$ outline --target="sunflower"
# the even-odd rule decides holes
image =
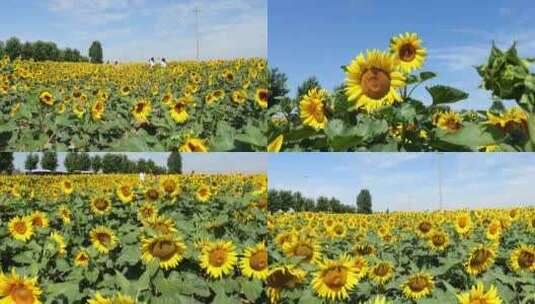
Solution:
[[[357,278],[359,281],[366,276],[366,275],[368,271],[368,264],[367,260],[363,257],[362,256],[358,256],[352,259],[352,269],[355,273]]]
[[[149,189],[145,190],[145,198],[149,201],[156,201],[160,198],[160,194],[159,189],[155,188],[147,188]]]
[[[263,242],[253,246],[245,249],[243,256],[240,260],[239,264],[242,274],[247,277],[262,280],[266,280],[269,274],[268,265],[268,253],[265,245]]]
[[[405,86],[405,77],[397,69],[397,62],[394,56],[385,53],[378,50],[367,51],[366,57],[362,52],[351,63],[347,68],[346,73],[346,87],[345,91],[349,102],[353,103],[354,108],[359,109],[363,109],[368,112],[372,112],[381,107],[392,105],[397,101],[403,100],[396,90]]]
[[[84,249],[80,249],[76,254],[74,260],[74,264],[77,266],[82,267],[86,267],[89,263],[90,258],[88,252]]]
[[[138,123],[148,123],[148,118],[150,115],[152,111],[152,107],[151,102],[145,99],[140,99],[133,108],[132,111],[134,118]]]
[[[156,232],[161,235],[169,235],[173,234],[177,231],[176,230],[174,222],[170,219],[163,216],[156,216],[156,215],[149,219],[148,219],[145,225]]]
[[[287,265],[285,266],[280,266],[276,267],[270,271],[267,280],[267,291],[266,291],[271,303],[278,303],[280,298],[280,294],[282,290],[287,289],[295,289],[298,285],[304,281],[306,274],[304,271],[299,269],[292,265]]]
[[[40,288],[37,285],[37,278],[28,278],[19,276],[13,267],[11,274],[7,275],[0,273],[0,303],[11,304],[40,304],[42,303],[39,298],[42,292]]]
[[[419,222],[418,222],[415,229],[416,232],[419,236],[424,238],[428,236],[428,234],[432,231],[433,227],[433,224],[428,220],[423,220]]]
[[[494,286],[492,284],[486,293],[483,283],[477,283],[474,287],[473,285],[470,291],[459,295],[457,295],[458,303],[461,304],[474,304],[478,303],[491,304],[501,304],[502,302],[498,294],[497,288]]]
[[[86,111],[84,104],[82,102],[78,102],[73,108],[73,112],[77,117],[81,119],[84,115]]]
[[[38,211],[34,211],[33,213],[29,215],[29,217],[33,227],[36,228],[47,228],[49,225],[49,223],[47,215],[45,213]]]
[[[245,101],[247,97],[247,93],[243,90],[236,90],[238,91],[234,91],[232,95],[232,99],[235,103],[239,104],[243,104]]]
[[[208,148],[206,146],[206,141],[202,139],[190,137],[179,147],[179,152],[208,152]]]
[[[166,234],[165,236],[160,236],[142,239],[142,246],[141,250],[142,254],[142,260],[147,263],[150,263],[153,259],[158,259],[160,268],[167,270],[176,267],[182,260],[187,249],[184,243],[179,239]]]
[[[123,96],[128,96],[130,93],[132,89],[131,88],[131,87],[126,85],[126,86],[121,87],[120,91],[120,95]]]
[[[268,89],[261,88],[256,90],[255,99],[256,103],[262,108],[267,108],[268,106],[268,96],[269,94]]]
[[[74,187],[71,181],[67,179],[63,181],[62,180],[61,186],[63,193],[67,194],[68,195],[72,193],[74,189]]]
[[[390,52],[394,54],[399,63],[399,68],[403,71],[409,73],[413,71],[422,67],[425,61],[426,57],[426,50],[421,46],[422,42],[416,33],[405,33],[391,39],[390,46]]]
[[[100,100],[99,100],[95,102],[91,108],[91,115],[93,119],[93,120],[97,121],[102,119],[102,115],[103,115],[105,109],[105,105],[104,101]]]
[[[56,243],[57,247],[57,251],[60,256],[64,256],[66,253],[66,246],[64,237],[59,233],[55,231],[50,234],[50,239],[54,241]]]
[[[380,285],[383,285],[393,277],[394,271],[393,265],[389,262],[384,261],[380,261],[373,267],[372,267],[368,273],[371,280]]]
[[[140,220],[145,221],[149,220],[154,217],[158,215],[158,210],[154,204],[150,202],[144,202],[138,209],[138,217]]]
[[[429,273],[421,272],[411,276],[403,283],[402,282],[401,288],[405,297],[415,300],[425,297],[432,293],[432,291],[435,285],[433,278]]]
[[[327,91],[316,88],[313,88],[308,91],[306,95],[303,96],[300,102],[300,117],[304,125],[309,126],[313,128],[317,131],[325,128],[327,121],[325,114],[325,107],[324,103],[328,95]]]
[[[9,221],[8,228],[11,235],[13,239],[22,241],[27,242],[33,235],[33,226],[31,220],[31,218],[27,216],[23,217],[16,216]]]
[[[285,248],[284,247],[286,243],[290,243],[296,241],[297,241],[298,237],[297,236],[294,232],[289,231],[287,232],[282,232],[278,234],[275,238],[275,244],[281,248]]]
[[[464,265],[467,272],[472,275],[477,275],[485,271],[493,264],[496,257],[496,251],[497,249],[495,245],[485,246],[487,245],[477,245],[472,251],[468,259]]]
[[[284,136],[285,135],[281,134],[278,136],[269,144],[267,148],[267,152],[280,152],[281,149],[284,141]]]
[[[135,301],[129,296],[125,295],[118,293],[120,294],[116,294],[113,298],[113,304],[135,304]]]
[[[207,243],[202,250],[202,253],[200,259],[200,266],[213,278],[220,278],[224,275],[231,273],[235,264],[237,263],[236,250],[232,242],[230,241],[224,241],[223,240]]]
[[[189,118],[189,116],[187,112],[186,105],[181,102],[176,102],[170,110],[171,110],[171,116],[175,122],[179,123],[183,123],[187,121]]]
[[[535,247],[530,245],[520,245],[512,251],[509,261],[510,268],[514,271],[517,272],[525,271],[530,272],[535,272]]]
[[[501,225],[500,221],[495,219],[490,222],[486,230],[485,234],[488,240],[498,240],[500,237],[502,228]]]
[[[503,113],[499,115],[495,115],[488,111],[487,114],[488,120],[488,124],[494,125],[502,129],[507,130],[515,125],[519,125],[524,126],[527,124],[527,117],[524,111],[519,107],[513,107]]]
[[[197,189],[196,194],[196,199],[200,202],[207,202],[210,198],[212,194],[209,187],[205,185],[202,185]]]
[[[168,177],[169,178],[165,178],[160,181],[160,186],[161,190],[164,194],[168,196],[173,197],[179,194],[181,191],[180,187],[178,183],[175,179]]]
[[[457,132],[462,126],[462,119],[459,113],[450,110],[445,112],[439,112],[433,116],[433,123],[439,128],[448,132]]]
[[[338,222],[333,225],[332,228],[327,231],[328,235],[332,237],[340,238],[341,239],[345,238],[348,229],[347,228],[345,224],[343,223]]]
[[[472,221],[469,213],[460,213],[456,218],[454,224],[455,229],[458,234],[462,235],[466,235],[471,231],[472,227]]]
[[[387,298],[383,296],[378,296],[371,300],[371,299],[365,304],[390,304],[391,302],[387,300]]]
[[[353,246],[352,253],[357,256],[366,256],[375,255],[375,254],[377,250],[375,246],[366,242],[362,242]]]
[[[60,206],[58,210],[58,214],[60,218],[64,224],[70,224],[71,222],[71,211],[65,206]]]
[[[107,298],[103,296],[98,292],[97,291],[93,299],[89,299],[87,303],[90,304],[114,304],[114,303],[111,298]]]
[[[286,256],[291,257],[300,257],[302,258],[301,262],[315,264],[319,264],[321,261],[321,248],[318,243],[311,239],[299,239],[292,242],[286,242],[283,246],[283,251]]]
[[[90,231],[90,239],[93,245],[97,251],[103,254],[107,254],[110,250],[114,248],[117,243],[117,238],[111,229],[104,226],[99,226],[94,228]]]
[[[352,260],[347,256],[344,255],[337,260],[324,260],[319,266],[319,270],[314,275],[314,277],[311,282],[312,287],[314,291],[319,297],[334,300],[341,300],[349,298],[348,291],[355,287],[358,282],[357,276],[353,270]]]
[[[109,213],[112,208],[112,204],[108,199],[101,197],[96,197],[92,199],[90,204],[92,212],[97,215],[100,216],[104,215],[108,213]]]
[[[442,231],[437,230],[433,230],[429,235],[428,239],[428,243],[430,247],[434,250],[439,251],[444,251],[449,245],[449,239],[448,234]]]
[[[53,96],[50,92],[46,91],[43,91],[39,96],[39,100],[44,104],[48,106],[53,106],[55,101],[54,97]]]
[[[126,184],[122,184],[117,188],[116,193],[120,201],[124,203],[128,203],[132,202],[133,198],[134,198],[134,194],[133,190],[130,185]]]

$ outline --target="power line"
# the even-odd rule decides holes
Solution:
[[[200,59],[200,40],[199,19],[199,15],[201,11],[200,7],[197,6],[193,11],[195,13],[196,23],[196,27],[195,25],[196,31],[196,58],[198,62]]]

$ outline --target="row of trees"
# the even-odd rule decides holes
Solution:
[[[83,56],[79,50],[70,48],[61,49],[53,42],[38,41],[32,42],[22,42],[16,37],[12,37],[4,42],[0,40],[0,58],[7,54],[11,59],[20,58],[24,60],[32,59],[36,61],[47,61],[82,62],[90,61],[94,63],[103,63],[103,53],[101,44],[97,41],[94,41],[89,49],[89,57]]]
[[[362,189],[358,195],[356,201],[356,209],[355,207],[343,204],[337,198],[329,198],[321,196],[315,200],[313,199],[304,197],[299,191],[295,192],[283,190],[270,190],[268,194],[269,210],[273,212],[294,210],[295,211],[327,212],[332,213],[357,213],[372,214],[372,200],[370,192],[366,189]]]
[[[67,172],[77,172],[88,171],[108,173],[137,173],[141,172],[157,174],[170,173],[182,174],[182,161],[180,153],[172,152],[167,160],[167,167],[158,166],[153,160],[139,159],[136,161],[130,160],[125,154],[105,154],[104,156],[96,155],[91,156],[89,153],[68,153],[65,158],[63,163]],[[40,158],[38,154],[31,153],[27,155],[24,166],[26,171],[30,172],[38,168],[38,164],[43,169],[55,172],[59,165],[57,154],[54,152],[44,152]],[[13,163],[13,153],[4,152],[0,154],[0,173],[12,173],[15,169]]]

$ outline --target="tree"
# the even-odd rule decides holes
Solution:
[[[14,160],[12,152],[0,152],[0,172],[5,173],[11,174],[14,170],[13,160]]]
[[[89,154],[84,152],[79,154],[79,171],[89,171],[91,168],[91,159]]]
[[[78,154],[72,152],[67,154],[64,160],[64,165],[67,172],[75,172],[77,169],[78,158]]]
[[[37,154],[29,153],[25,161],[25,169],[30,172],[36,169],[38,165],[39,161],[39,157]]]
[[[44,169],[52,171],[56,171],[58,164],[57,154],[54,152],[45,152],[41,160],[41,167]]]
[[[357,213],[371,214],[372,212],[372,198],[370,193],[368,189],[364,189],[362,190],[361,190],[357,197],[356,201],[357,209]]]
[[[94,41],[91,45],[89,49],[89,56],[91,60],[92,63],[103,63],[103,52],[101,44],[99,41]]]
[[[288,79],[286,75],[278,70],[278,68],[273,68],[275,69],[271,69],[269,76],[270,82],[270,91],[268,101],[268,106],[270,107],[278,103],[276,97],[286,97],[289,92],[287,85],[287,81]]]
[[[96,155],[92,157],[91,162],[91,167],[94,172],[97,173],[102,169],[102,158],[98,155]]]
[[[22,55],[22,45],[19,39],[15,37],[13,37],[9,39],[6,42],[4,49],[5,53],[7,53],[11,59],[14,59]]]
[[[3,41],[0,41],[0,58],[3,58],[5,52],[4,49],[5,51],[5,46]]]
[[[169,156],[167,160],[167,168],[169,173],[182,174],[182,160],[181,156],[179,152],[172,152]]]
[[[297,87],[297,96],[298,102],[300,101],[302,96],[307,95],[308,91],[314,88],[321,88],[321,86],[317,78],[313,76],[307,79]]]

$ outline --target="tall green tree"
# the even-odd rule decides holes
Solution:
[[[0,172],[2,173],[6,173],[11,174],[14,170],[13,159],[14,161],[13,153],[11,152],[0,152]]]
[[[54,152],[44,152],[43,156],[41,160],[41,167],[44,169],[49,170],[53,172],[55,172],[58,166],[58,161],[57,154]]]
[[[39,158],[38,154],[35,154],[31,153],[27,155],[25,162],[25,169],[30,172],[36,169],[39,163]]]
[[[303,96],[307,94],[309,90],[313,89],[314,88],[321,88],[321,86],[318,80],[315,76],[312,76],[307,79],[298,86],[297,91],[297,101],[299,102]]]
[[[96,173],[98,173],[102,168],[102,158],[98,155],[94,155],[91,159],[91,169]]]
[[[22,51],[23,47],[22,44],[18,38],[14,37],[10,38],[6,41],[4,49],[5,53],[7,53],[11,59],[14,59],[22,55]]]
[[[182,160],[181,156],[179,152],[171,152],[167,160],[167,168],[169,173],[182,174]]]
[[[91,45],[89,49],[89,57],[92,63],[103,63],[103,52],[101,43],[98,41],[94,41]]]
[[[270,87],[270,91],[268,101],[268,106],[270,107],[278,103],[277,97],[286,97],[289,92],[287,85],[288,78],[285,73],[280,72],[278,68],[272,68],[269,73]]]
[[[361,190],[356,199],[357,211],[358,213],[371,214],[372,212],[372,198],[370,193],[368,189],[365,189]]]

